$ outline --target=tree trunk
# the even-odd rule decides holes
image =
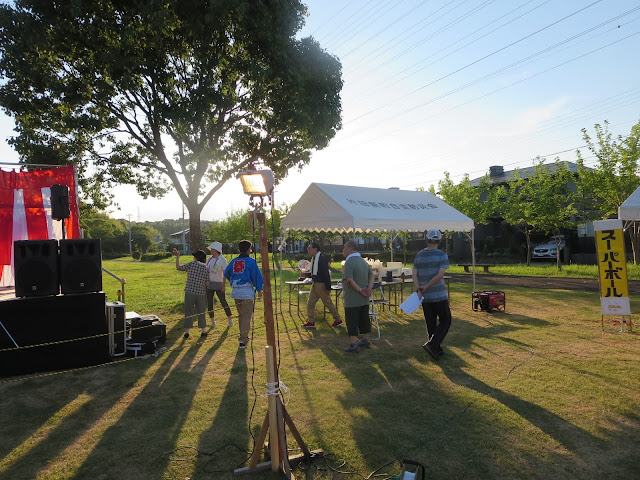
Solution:
[[[526,262],[527,266],[531,266],[531,249],[530,232],[526,227],[524,232],[526,240],[527,250],[527,260]]]
[[[560,241],[557,236],[556,239],[556,258],[558,271],[562,271],[561,252],[560,245]]]
[[[205,239],[201,229],[201,222],[200,215],[202,210],[202,206],[198,205],[187,204],[186,206],[189,214],[189,229],[190,247],[192,251],[204,249],[205,245]]]

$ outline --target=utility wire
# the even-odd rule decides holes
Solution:
[[[433,65],[445,59],[477,42],[501,29],[522,18],[553,0],[546,0],[545,2],[531,9],[508,21],[477,38],[459,47],[445,55],[413,72],[408,74],[401,78],[392,82],[385,86],[389,87],[397,84],[407,79]],[[529,1],[476,30],[428,56],[421,60],[391,76],[391,79],[386,79],[371,87],[362,91],[362,95],[377,87],[385,84],[394,78],[406,72],[423,63],[429,59],[445,51],[451,47],[471,36],[483,30],[487,27],[525,6],[533,0]]]
[[[385,104],[344,123],[347,124],[352,123],[377,111],[396,103],[400,100],[410,96],[460,72],[491,57],[540,33],[574,16],[592,6],[603,0],[597,0],[587,6],[572,13],[515,41],[475,60],[426,84]],[[399,115],[409,112],[426,105],[432,101],[429,101],[400,113]],[[609,23],[640,8],[640,6],[612,19],[605,23]],[[460,87],[450,93],[441,95],[433,100],[434,101],[455,92],[464,87]],[[601,24],[585,31],[578,35],[586,34],[593,29],[598,28],[604,24]],[[501,72],[501,68],[494,73]]]

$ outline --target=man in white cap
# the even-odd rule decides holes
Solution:
[[[449,267],[449,261],[446,253],[438,249],[442,236],[440,230],[428,230],[427,235],[427,247],[418,252],[415,258],[412,272],[413,280],[418,296],[422,298],[422,306],[429,338],[423,347],[435,360],[439,360],[443,353],[441,345],[447,334],[451,324],[451,314],[444,279],[445,272]]]
[[[209,247],[211,254],[210,258],[207,260],[206,265],[209,271],[209,282],[206,293],[207,303],[210,318],[212,323],[212,328],[216,325],[214,317],[214,302],[215,304],[214,294],[216,294],[227,316],[229,327],[233,326],[233,318],[232,313],[225,296],[225,288],[226,280],[224,276],[224,271],[228,263],[222,253],[222,244],[217,241],[213,241]]]

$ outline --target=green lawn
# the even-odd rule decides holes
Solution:
[[[381,324],[382,338],[369,350],[353,355],[341,351],[347,342],[345,329],[331,329],[318,306],[316,331],[302,330],[303,318],[283,300],[283,313],[277,313],[281,379],[290,390],[285,395],[288,410],[310,449],[323,449],[325,456],[295,471],[296,478],[317,479],[370,478],[369,474],[398,474],[402,458],[423,462],[429,479],[605,478],[626,479],[637,477],[640,461],[634,450],[640,433],[640,346],[638,332],[619,334],[620,325],[607,317],[602,328],[598,297],[589,292],[508,288],[506,313],[472,312],[470,285],[451,283],[453,324],[445,344],[446,356],[436,364],[421,347],[427,333],[420,311],[412,315],[394,313],[394,321]],[[123,361],[100,367],[23,379],[0,379],[0,479],[231,479],[233,469],[243,464],[266,414],[263,306],[256,309],[253,349],[237,350],[237,327],[216,326],[205,342],[196,337],[183,342],[181,320],[184,274],[175,270],[171,261],[145,264],[120,260],[103,262],[106,268],[127,279],[127,310],[158,315],[168,326],[167,350],[158,355]],[[114,301],[119,282],[104,275],[104,291]],[[257,478],[283,478],[280,474],[258,473]],[[297,445],[290,434],[288,440],[293,455]],[[632,297],[633,312],[640,310],[640,302]],[[285,279],[297,277],[291,270]]]

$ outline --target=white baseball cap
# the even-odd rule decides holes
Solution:
[[[429,230],[427,233],[427,240],[440,241],[442,237],[441,231],[437,230]]]
[[[220,253],[222,253],[222,245],[220,242],[216,241],[213,241],[209,247],[210,250],[213,249],[219,252]]]

